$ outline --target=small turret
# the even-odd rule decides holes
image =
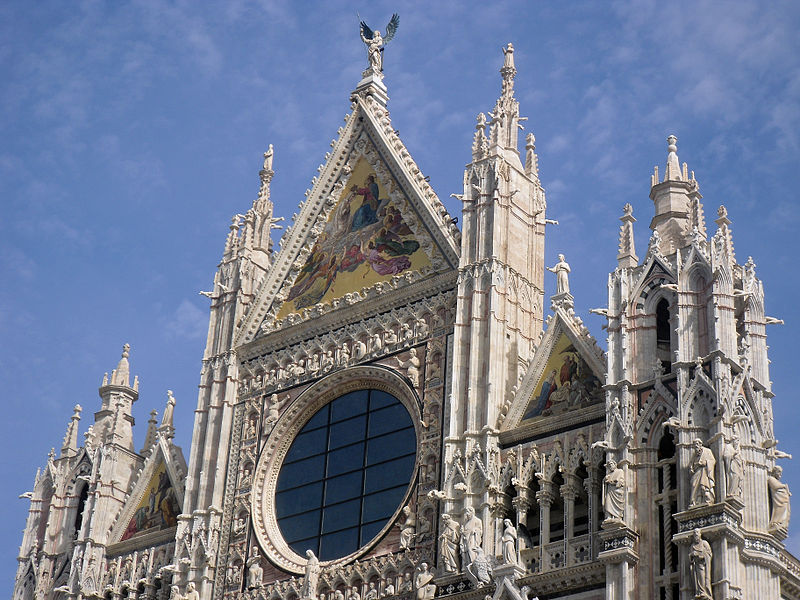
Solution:
[[[134,386],[130,387],[130,368],[128,358],[130,354],[130,345],[126,343],[123,347],[122,355],[117,367],[111,374],[109,383],[104,376],[103,383],[99,390],[99,394],[102,399],[101,410],[95,413],[94,432],[98,443],[115,443],[131,451],[134,450],[132,428],[135,422],[132,413],[132,406],[138,397],[138,377],[134,378]]]
[[[705,229],[698,183],[694,178],[694,174],[689,175],[688,167],[685,162],[681,170],[677,153],[677,136],[671,135],[667,138],[668,146],[668,153],[663,182],[659,181],[658,168],[656,167],[652,176],[650,196],[655,206],[655,214],[649,227],[659,233],[659,249],[663,254],[668,255],[691,242],[694,228],[704,234]]]
[[[153,408],[150,412],[150,417],[149,419],[144,443],[140,452],[141,455],[147,457],[151,452],[156,440],[157,411]]]

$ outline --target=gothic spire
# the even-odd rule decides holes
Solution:
[[[146,435],[140,454],[144,456],[149,456],[153,446],[155,444],[156,438],[157,411],[153,408],[150,412],[150,417],[148,421]]]
[[[519,104],[514,95],[514,79],[517,72],[514,61],[514,45],[510,43],[503,49],[504,61],[500,71],[502,79],[501,95],[496,102],[493,112],[491,113],[490,142],[493,153],[502,153],[508,161],[512,155],[517,157],[515,162],[519,162],[518,140],[519,122],[526,119],[519,117]]]
[[[74,411],[67,428],[61,452],[61,456],[73,455],[77,453],[78,445],[78,427],[82,408],[79,404],[75,404]]]
[[[638,256],[636,255],[635,246],[633,224],[636,220],[633,216],[633,208],[630,203],[626,203],[623,208],[623,216],[619,218],[622,223],[620,227],[618,257],[618,263],[621,268],[630,268],[635,267],[638,263]]]

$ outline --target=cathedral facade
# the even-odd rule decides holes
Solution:
[[[652,235],[640,258],[635,247],[633,208],[623,207],[617,258],[609,257],[608,298],[595,300],[607,321],[607,351],[602,350],[574,310],[567,257],[545,265],[546,199],[532,133],[521,141],[513,45],[504,48],[500,96],[489,114],[479,113],[463,186],[460,230],[401,141],[390,119],[381,52],[397,24],[384,36],[362,27],[370,64],[350,97],[351,109],[293,222],[273,246],[272,147],[265,154],[258,197],[246,214],[234,217],[210,295],[211,312],[188,466],[174,440],[172,393],[160,423],[152,412],[143,449],[134,449],[132,406],[139,396],[126,345],[117,367],[100,387],[101,406],[80,444],[77,405],[58,457],[53,453],[37,477],[18,560],[14,600],[103,598],[109,600],[305,600],[450,599],[715,600],[800,598],[800,562],[784,548],[791,508],[773,432],[764,292],[752,259],[737,262],[728,213],[721,206],[710,232],[695,175],[677,157],[677,139],[670,135],[663,174],[656,168],[651,181]],[[555,278],[557,292],[545,303],[544,277]]]

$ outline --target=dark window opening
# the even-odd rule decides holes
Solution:
[[[80,533],[81,527],[83,523],[83,518],[85,506],[88,496],[88,485],[83,485],[79,498],[76,515],[75,514],[74,533],[73,537],[77,539]]]
[[[672,357],[669,303],[666,299],[661,299],[658,303],[656,309],[656,329],[657,357],[661,362],[665,373],[671,372]]]

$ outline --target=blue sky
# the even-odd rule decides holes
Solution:
[[[775,427],[782,449],[800,457],[792,340],[800,337],[796,261],[800,255],[800,210],[795,193],[800,150],[800,9],[796,3],[593,2],[281,3],[233,0],[213,6],[195,2],[6,2],[0,5],[0,207],[0,337],[0,380],[3,386],[0,552],[0,586],[11,589],[27,504],[16,496],[29,489],[51,446],[60,447],[74,403],[84,406],[82,434],[99,404],[97,392],[103,373],[115,367],[123,343],[130,342],[132,371],[141,377],[141,396],[135,407],[138,446],[151,407],[162,411],[168,389],[175,390],[177,438],[187,457],[209,302],[196,292],[210,288],[232,214],[244,212],[256,197],[263,150],[272,142],[275,150],[273,193],[277,214],[290,218],[349,109],[349,95],[366,63],[355,11],[382,31],[392,12],[400,12],[400,30],[384,54],[393,125],[454,215],[460,210],[449,194],[460,191],[464,164],[469,160],[475,114],[491,109],[500,87],[501,45],[513,41],[518,72],[516,88],[527,130],[536,134],[542,180],[547,190],[548,216],[561,222],[547,231],[548,265],[563,251],[572,267],[571,283],[578,311],[604,346],[603,320],[587,311],[605,305],[607,272],[615,267],[619,218],[624,203],[634,205],[639,255],[644,255],[653,208],[648,196],[652,165],[664,166],[667,134],[676,133],[680,155],[699,180],[711,232],[718,205],[727,205],[739,262],[752,255],[767,292],[767,313],[787,320],[769,329],[775,398]],[[785,463],[785,479],[800,490],[800,460]],[[800,535],[794,526],[788,545],[800,552]]]

